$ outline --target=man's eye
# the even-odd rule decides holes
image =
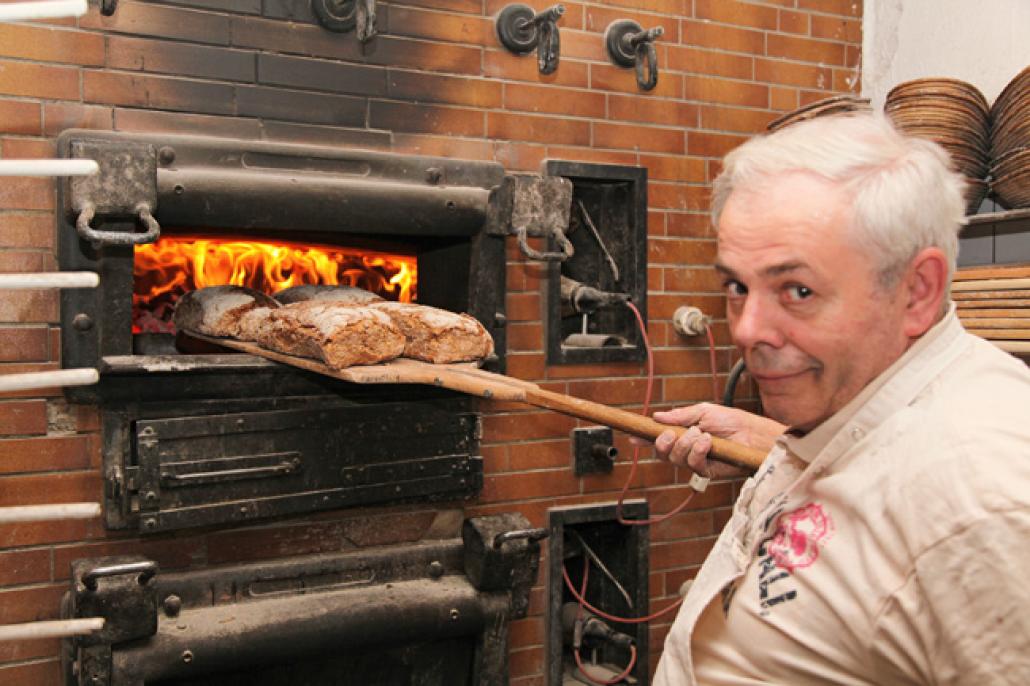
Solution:
[[[813,295],[812,289],[802,285],[793,285],[787,287],[786,291],[790,300],[797,301],[805,300]]]
[[[733,297],[741,297],[747,294],[747,289],[741,282],[731,279],[724,282],[723,286],[726,291],[728,296]]]

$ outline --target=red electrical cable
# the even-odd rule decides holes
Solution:
[[[630,472],[617,500],[616,511],[616,519],[621,524],[631,526],[641,526],[660,523],[678,514],[685,509],[693,497],[694,491],[690,492],[682,502],[666,514],[651,518],[643,519],[624,519],[623,514],[623,502],[635,477],[640,454],[640,447],[635,445],[633,453]],[[653,386],[654,370],[653,352],[646,331],[646,326],[639,311],[632,303],[627,301],[626,305],[631,309],[636,318],[644,344],[647,356],[648,373],[644,404],[642,414],[646,416],[648,414]]]
[[[572,583],[563,564],[563,576],[567,587],[580,604],[587,609],[602,618],[621,623],[632,624],[644,623],[650,621],[666,614],[676,608],[683,602],[682,598],[672,602],[669,606],[644,617],[632,618],[628,618],[618,617],[605,612],[595,607],[585,600],[585,596],[577,591]]]
[[[573,653],[576,664],[582,674],[591,682],[600,686],[610,686],[618,683],[628,676],[636,664],[637,654],[635,644],[630,644],[630,662],[623,672],[609,680],[599,680],[588,674],[582,661],[578,646],[573,648]],[[570,581],[563,565],[563,571],[565,578],[574,594],[580,601],[577,616],[577,622],[583,618],[583,610],[586,603],[584,599],[587,586],[589,570],[589,559],[584,555],[584,565],[581,592],[577,594]]]

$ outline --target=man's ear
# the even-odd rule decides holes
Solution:
[[[929,247],[920,251],[911,262],[905,276],[905,296],[907,300],[904,316],[904,334],[911,338],[917,338],[926,332],[939,320],[948,286],[948,263],[943,251],[936,247]]]

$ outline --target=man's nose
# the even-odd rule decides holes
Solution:
[[[744,349],[762,343],[778,348],[783,345],[783,336],[779,326],[774,305],[763,301],[759,298],[749,294],[737,308],[731,307],[728,316],[731,334],[736,344]]]

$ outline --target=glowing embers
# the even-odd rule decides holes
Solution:
[[[270,294],[295,286],[319,284],[356,286],[378,294],[389,300],[412,302],[416,296],[417,272],[415,257],[396,254],[322,245],[309,245],[280,241],[261,241],[201,238],[184,236],[165,237],[153,244],[136,246],[134,263],[133,333],[175,333],[171,318],[176,301],[186,292],[209,286],[230,284],[244,286]]]

